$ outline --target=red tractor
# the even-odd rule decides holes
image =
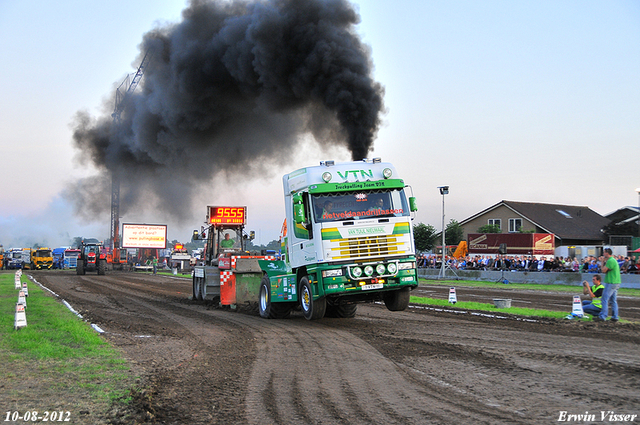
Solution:
[[[77,275],[84,275],[88,271],[97,271],[98,275],[106,275],[107,260],[106,255],[103,250],[103,244],[96,239],[88,238],[89,239],[84,239],[79,247],[80,251],[80,255],[78,256],[76,269]]]

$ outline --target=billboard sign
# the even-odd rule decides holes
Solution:
[[[162,249],[166,249],[167,243],[167,225],[134,224],[123,224],[122,237],[122,248],[141,248]]]
[[[470,254],[498,254],[501,244],[506,250],[507,254],[512,255],[554,255],[555,245],[555,238],[553,234],[545,233],[512,233],[508,234],[496,233],[487,233],[485,234],[468,234],[468,249]]]

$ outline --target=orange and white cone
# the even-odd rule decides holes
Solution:
[[[584,317],[584,311],[582,306],[582,302],[580,296],[574,296],[573,298],[573,302],[572,315],[579,317]]]
[[[17,330],[20,328],[28,326],[27,325],[25,307],[23,304],[17,303],[16,306],[14,325],[14,329]]]
[[[26,298],[24,293],[25,292],[21,290],[19,293],[18,298],[18,304],[22,304],[26,309]]]
[[[457,302],[456,290],[455,287],[451,287],[449,293],[449,295],[448,302],[454,304]]]

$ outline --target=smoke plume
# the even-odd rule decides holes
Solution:
[[[286,164],[304,139],[312,138],[321,147],[342,146],[347,148],[354,160],[365,158],[370,151],[378,129],[383,108],[383,87],[372,79],[372,64],[369,50],[360,40],[355,30],[360,16],[346,0],[309,0],[215,1],[193,0],[183,12],[180,23],[154,29],[143,36],[139,59],[148,51],[152,55],[138,89],[126,97],[119,127],[108,114],[97,119],[79,111],[74,122],[74,141],[82,161],[91,163],[101,172],[98,176],[80,181],[72,192],[79,209],[88,214],[109,209],[112,172],[121,177],[121,209],[128,210],[143,205],[161,206],[169,214],[179,216],[200,186],[218,176],[251,175],[275,165]]]

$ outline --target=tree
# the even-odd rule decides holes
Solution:
[[[451,219],[446,227],[445,234],[445,245],[458,245],[463,238],[464,230],[455,219]]]
[[[414,238],[415,246],[415,250],[420,252],[423,251],[428,251],[432,249],[435,243],[436,235],[436,230],[434,226],[422,223],[413,225]]]
[[[500,226],[496,225],[491,225],[487,224],[487,225],[482,226],[478,229],[478,233],[501,233],[501,229]]]
[[[71,247],[74,248],[80,247],[81,243],[84,238],[85,237],[75,237],[73,240]]]

